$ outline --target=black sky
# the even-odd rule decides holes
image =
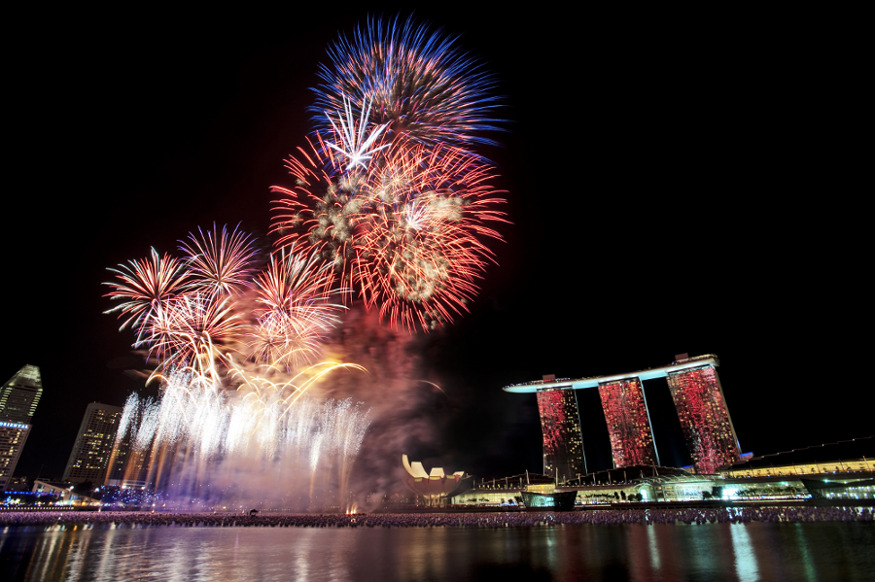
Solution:
[[[871,244],[861,204],[865,191],[846,180],[862,157],[845,147],[861,110],[857,81],[831,64],[817,36],[792,33],[781,19],[741,13],[547,13],[452,10],[445,4],[415,14],[459,38],[458,44],[495,72],[509,123],[489,155],[498,165],[512,223],[470,315],[424,341],[423,359],[441,381],[447,399],[433,408],[444,433],[422,453],[477,474],[500,475],[540,469],[540,435],[533,397],[505,394],[500,387],[553,373],[560,377],[598,376],[666,365],[679,353],[718,355],[723,387],[743,449],[757,454],[871,434],[872,393],[868,379],[869,349]],[[269,225],[270,186],[286,181],[282,163],[311,128],[307,109],[327,45],[371,13],[393,15],[397,10],[368,8],[343,14],[317,8],[237,12],[21,15],[10,19],[4,44],[6,116],[3,304],[7,312],[1,374],[3,381],[27,362],[41,366],[45,390],[19,472],[60,475],[87,402],[119,403],[142,382],[128,378],[130,336],[119,332],[100,283],[109,278],[105,268],[146,255],[151,246],[170,253],[192,228],[229,223],[263,236]]]

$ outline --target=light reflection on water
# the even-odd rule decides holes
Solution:
[[[0,579],[5,580],[356,580],[368,581],[477,580],[499,576],[506,580],[559,580],[588,579],[748,581],[761,580],[870,580],[875,569],[875,523],[822,523],[770,523],[679,525],[576,525],[572,526],[487,528],[425,527],[399,528],[223,527],[74,528],[47,530],[35,527],[6,528],[0,532]]]

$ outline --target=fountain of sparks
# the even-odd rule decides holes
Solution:
[[[370,423],[369,411],[350,399],[321,401],[309,396],[302,396],[286,382],[269,382],[260,376],[241,385],[235,390],[228,390],[189,371],[171,373],[164,381],[162,398],[158,402],[131,395],[127,400],[117,441],[129,447],[126,481],[144,481],[152,486],[167,507],[200,510],[219,507],[264,507],[298,510],[344,509],[354,502],[348,496],[350,469]],[[345,368],[362,369],[358,366],[325,362],[310,371],[317,374]]]

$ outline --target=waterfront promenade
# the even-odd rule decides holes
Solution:
[[[659,508],[561,512],[541,511],[438,513],[304,514],[261,513],[256,515],[224,513],[201,513],[89,511],[0,512],[0,527],[16,526],[61,527],[250,527],[472,527],[476,528],[525,527],[594,524],[698,524],[713,523],[855,521],[872,522],[875,512],[872,507],[767,506],[763,507]]]

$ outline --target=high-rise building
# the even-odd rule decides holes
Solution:
[[[30,424],[43,390],[39,367],[31,365],[25,365],[5,383],[0,391],[0,418],[9,421]]]
[[[587,473],[580,424],[580,418],[576,396],[574,390],[545,390],[536,392],[543,435],[543,470],[544,474],[553,476],[560,480],[574,479]]]
[[[5,490],[9,480],[13,475],[25,444],[32,428],[31,421],[42,393],[42,385],[40,372],[37,366],[25,365],[0,388],[0,491]]]
[[[642,381],[666,377],[695,471],[699,473],[713,473],[720,467],[740,460],[740,448],[730,418],[716,370],[718,364],[716,356],[709,355],[690,358],[684,353],[668,366],[619,375],[590,378],[557,380],[553,377],[546,377],[540,381],[504,387],[507,392],[536,393],[542,425],[545,473],[571,479],[575,476],[574,468],[585,464],[575,392],[580,389],[598,388],[610,440],[614,468],[655,464],[659,463]]]
[[[740,455],[740,449],[734,428],[731,421],[714,364],[709,363],[699,367],[668,373],[668,384],[680,420],[681,428],[696,470],[700,473],[714,473],[718,467],[730,464],[738,460]]]
[[[74,483],[91,482],[97,485],[103,484],[106,478],[108,465],[113,451],[113,447],[120,419],[123,411],[121,407],[92,402],[87,407],[81,423],[79,431],[68,461],[63,478],[66,481]]]
[[[658,458],[655,451],[650,420],[641,383],[637,377],[600,383],[598,388],[609,434],[614,468],[621,468],[630,466],[658,464]]]

